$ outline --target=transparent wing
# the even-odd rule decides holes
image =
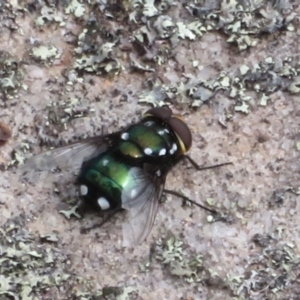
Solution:
[[[118,134],[119,133],[115,133],[110,135],[96,137],[84,140],[65,146],[49,150],[40,154],[34,156],[28,159],[24,166],[22,166],[22,171],[25,172],[33,170],[36,171],[49,171],[54,168],[58,167],[63,170],[71,168],[72,169],[79,169],[84,161],[98,155],[106,150],[114,141]]]
[[[134,179],[129,187],[125,189],[122,194],[122,207],[128,211],[129,216],[129,220],[123,224],[123,242],[124,246],[131,246],[140,244],[147,238],[153,226],[158,210],[159,200],[162,194],[165,182],[165,178],[151,175],[140,168],[134,168],[130,169],[130,174]]]

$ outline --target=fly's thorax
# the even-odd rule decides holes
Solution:
[[[119,144],[118,149],[124,156],[133,158],[134,159],[140,159],[144,157],[144,151],[137,145],[131,141],[124,140]]]
[[[147,157],[156,158],[176,158],[182,154],[181,148],[178,139],[177,135],[165,124],[156,119],[151,117],[147,117],[137,124],[131,126],[125,131],[121,134],[121,141],[119,145],[119,149],[124,156],[135,158],[143,158]]]

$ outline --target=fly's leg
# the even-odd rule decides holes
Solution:
[[[203,205],[202,205],[191,199],[183,195],[178,192],[170,190],[164,189],[164,193],[173,195],[191,203],[209,212],[214,216],[218,215],[218,212],[216,210],[208,208]]]
[[[212,169],[225,166],[227,165],[231,165],[234,163],[230,162],[219,164],[214,165],[210,166],[202,167],[197,164],[192,158],[187,155],[185,155],[181,158],[183,159],[187,159],[197,171],[203,170]]]
[[[197,206],[207,211],[211,214],[213,218],[212,218],[211,222],[215,222],[220,221],[226,223],[233,223],[234,219],[234,217],[230,214],[226,214],[220,213],[217,211],[213,209],[211,209],[205,206],[200,204],[193,200],[185,196],[178,192],[170,190],[165,189],[162,191],[166,194],[170,194],[180,198]]]
[[[170,190],[164,189],[164,193],[173,195],[193,204],[207,211],[212,215],[213,219],[213,221],[220,221],[228,223],[232,223],[233,221],[233,217],[229,215],[220,213],[214,209],[209,208],[201,204],[200,204],[193,200],[185,196],[178,192]],[[233,165],[231,164],[233,163],[229,162],[215,165],[203,167],[199,166],[192,158],[186,155],[185,155],[180,158],[180,160],[185,159],[187,159],[191,164],[197,171],[203,170],[212,169],[229,165]]]

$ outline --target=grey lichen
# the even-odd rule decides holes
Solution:
[[[57,23],[61,26],[65,25],[64,18],[60,15],[55,7],[53,7],[43,6],[41,9],[41,15],[36,18],[35,22],[36,26],[41,27],[45,25],[47,23],[53,23],[51,22]]]
[[[59,212],[64,215],[67,219],[69,219],[73,216],[79,219],[83,217],[77,212],[79,211],[77,211],[80,205],[80,203],[78,203],[76,204],[72,206],[71,206],[69,210],[60,210]]]
[[[13,97],[16,93],[17,95],[18,90],[21,86],[21,85],[23,78],[23,73],[21,68],[20,67],[20,62],[15,58],[7,52],[3,51],[0,51],[0,95],[3,95],[3,98],[1,97],[0,103],[0,107],[4,105],[3,99]]]
[[[62,96],[59,102],[49,101],[43,112],[43,116],[39,115],[35,116],[35,123],[37,132],[37,136],[39,140],[42,144],[46,144],[52,146],[58,146],[66,143],[71,141],[65,139],[63,133],[67,130],[69,125],[72,120],[79,118],[84,118],[92,112],[92,109],[87,103],[76,97],[68,97],[68,92],[66,92],[66,96]],[[75,132],[72,138],[77,139],[79,134],[83,138],[88,136],[83,136],[86,132]],[[70,86],[69,84],[65,85],[65,89],[68,90]],[[75,77],[74,80],[78,81],[77,77]],[[69,80],[69,77],[66,79]]]
[[[75,60],[74,67],[78,72],[83,71],[90,73],[94,73],[98,75],[106,75],[108,74],[113,75],[117,74],[121,71],[122,67],[118,60],[119,59],[114,58],[114,48],[116,45],[116,41],[105,41],[100,38],[100,32],[103,28],[92,25],[88,28],[85,28],[82,32],[78,37],[78,45],[75,49],[76,56],[79,56]],[[95,24],[92,20],[91,24]]]
[[[31,148],[29,144],[27,143],[21,143],[20,145],[13,150],[12,155],[12,160],[8,163],[7,167],[9,167],[15,165],[21,165],[24,163],[26,155],[26,153],[28,153]]]
[[[110,286],[108,287],[104,287],[102,290],[102,294],[100,298],[100,299],[107,300],[113,299],[116,300],[132,300],[137,299],[138,295],[138,289],[134,287],[130,286],[126,287],[114,287]]]
[[[293,299],[286,294],[285,290],[293,290],[300,283],[298,282],[299,272],[298,267],[300,260],[299,254],[297,254],[297,250],[293,244],[281,242],[282,237],[283,239],[282,232],[283,228],[279,228],[273,234],[256,234],[253,238],[253,240],[257,246],[261,248],[260,254],[253,255],[249,260],[244,276],[228,278],[228,284],[235,295],[241,297],[245,297],[249,299],[254,296],[260,299],[267,297],[273,294],[275,299],[283,299],[282,296],[287,295],[287,299]]]
[[[163,265],[167,268],[171,275],[176,276],[182,278],[186,281],[189,282],[201,281],[201,276],[203,269],[203,263],[202,256],[198,254],[192,255],[185,252],[183,243],[172,236],[161,243],[157,243],[156,254],[156,259]]]
[[[49,62],[54,59],[60,57],[60,53],[59,55],[58,50],[54,45],[47,45],[49,46],[41,45],[40,46],[36,46],[32,48],[32,55],[36,60],[41,61]]]
[[[133,71],[155,73],[160,65],[165,64],[176,53],[180,40],[184,39],[190,42],[200,38],[208,31],[220,31],[228,35],[228,42],[237,44],[240,50],[255,46],[262,33],[273,33],[279,30],[293,30],[292,23],[296,16],[289,1],[282,1],[267,4],[262,1],[252,1],[248,2],[235,0],[198,3],[194,1],[188,1],[179,5],[178,1],[137,1],[133,0],[125,3],[113,4],[105,2],[101,3],[92,1],[88,3],[75,0],[69,2],[64,8],[65,13],[73,15],[82,21],[82,31],[77,36],[77,45],[74,51],[73,67],[80,77],[86,72],[98,75],[115,76],[128,67]],[[213,99],[217,92],[221,92],[234,101],[229,113],[240,112],[249,113],[253,104],[252,97],[248,93],[253,91],[258,94],[258,105],[265,106],[270,102],[270,94],[281,88],[293,94],[299,93],[299,80],[298,69],[292,66],[296,61],[285,61],[282,66],[271,57],[268,57],[257,66],[259,68],[242,65],[236,74],[228,74],[221,72],[217,77],[206,80],[199,78],[196,72],[201,65],[197,64],[195,68],[195,74],[185,74],[181,81],[160,87],[171,101],[187,104],[194,108],[200,107],[204,103]],[[55,22],[62,26],[66,20],[52,3],[40,7],[40,16],[36,19],[39,26],[45,26],[45,22],[49,23]],[[33,57],[38,60],[50,62],[59,56],[57,49],[53,46],[35,46],[32,50]],[[139,100],[157,105],[163,105],[164,100],[154,99],[152,95],[147,96],[147,90],[143,90]],[[7,89],[14,88],[14,82],[7,76],[3,84]],[[130,64],[124,63],[123,58],[127,51],[131,51],[129,56]],[[180,17],[184,13],[191,15],[188,19]],[[182,13],[174,14],[173,7],[175,7]],[[195,64],[191,59],[191,65]]]
[[[217,93],[221,93],[232,102],[230,109],[226,112],[232,115],[236,112],[241,112],[247,114],[250,112],[253,105],[267,106],[270,102],[270,96],[279,90],[293,94],[299,94],[300,89],[298,88],[300,75],[299,61],[298,57],[287,57],[279,58],[267,57],[258,63],[252,65],[242,65],[235,72],[229,73],[223,71],[213,78],[206,80],[196,74],[183,74],[180,82],[161,85],[159,82],[155,82],[156,89],[162,91],[165,96],[163,101],[167,100],[174,101],[179,104],[187,104],[192,107],[200,107],[204,102],[212,101]],[[144,90],[140,96],[140,102],[145,102],[150,103],[155,106],[162,105],[161,93],[157,94],[150,90]]]
[[[70,4],[67,6],[65,10],[66,14],[72,14],[76,17],[79,18],[83,16],[86,10],[84,3],[81,2],[76,0],[71,0]]]
[[[165,101],[167,98],[167,92],[164,86],[157,82],[151,82],[153,81],[149,82],[149,87],[142,92],[139,97],[139,102],[142,103],[147,103],[153,105],[154,107],[158,106],[162,106],[165,105]]]
[[[5,300],[11,297],[14,299],[40,299],[42,293],[48,291],[48,295],[55,295],[56,287],[64,285],[69,281],[72,275],[68,271],[68,256],[61,253],[53,248],[49,248],[46,244],[39,245],[35,236],[24,227],[24,217],[20,216],[12,219],[0,228],[1,249],[0,260],[0,268],[1,278],[0,293]]]
[[[184,39],[195,40],[197,36],[202,36],[203,34],[206,30],[202,23],[198,21],[197,21],[186,24],[182,23],[184,22],[180,22],[176,23],[176,24],[178,31],[178,37],[182,39]]]
[[[61,242],[59,236],[55,233],[51,233],[40,237],[31,232],[27,228],[27,223],[28,217],[22,215],[8,220],[4,225],[0,227],[0,298],[4,300],[8,299],[23,300],[58,299],[76,299],[81,300],[104,299],[115,299],[119,300],[132,299],[136,299],[138,295],[138,288],[131,286],[109,287],[105,287],[101,290],[93,290],[93,282],[88,279],[83,279],[80,274],[74,274],[71,267],[70,254],[60,250],[61,246]]]

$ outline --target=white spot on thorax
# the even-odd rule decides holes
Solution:
[[[165,148],[161,149],[159,152],[159,156],[162,156],[166,155],[166,151],[167,152]]]
[[[98,198],[97,202],[98,204],[102,210],[106,210],[110,208],[110,206],[109,202],[106,198],[102,197],[101,197],[99,198]]]
[[[162,171],[158,170],[157,169],[156,174],[159,178],[161,176],[161,172]]]
[[[155,123],[152,121],[148,121],[143,124],[148,127],[149,127],[153,125]]]
[[[85,185],[81,185],[80,188],[80,195],[83,196],[87,195],[88,193],[88,187]]]
[[[172,155],[176,152],[178,148],[176,144],[174,143],[172,146],[171,150],[170,148],[170,154]]]
[[[148,148],[146,148],[145,147],[144,152],[146,155],[151,155],[152,153],[152,149]]]
[[[104,167],[105,166],[109,163],[109,160],[105,159],[104,159],[102,163]]]
[[[133,200],[135,198],[137,194],[137,190],[136,189],[132,189],[130,193],[130,196]]]
[[[164,130],[160,130],[159,129],[158,134],[162,136],[163,134],[164,136],[165,132]]]
[[[121,138],[124,140],[128,140],[129,136],[130,135],[126,132],[121,134]]]

